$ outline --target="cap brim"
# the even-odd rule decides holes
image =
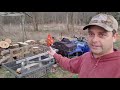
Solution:
[[[89,28],[91,26],[95,26],[93,25],[101,27],[108,31],[112,31],[114,30],[110,27],[104,24],[100,23],[91,23],[93,24],[89,24],[84,27],[83,26],[83,30],[85,30]]]

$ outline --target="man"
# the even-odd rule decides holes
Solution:
[[[99,14],[95,16],[91,19],[91,20],[89,24],[82,29],[88,31],[87,40],[88,38],[88,43],[90,48],[90,52],[88,52],[80,56],[75,58],[69,59],[58,54],[50,47],[50,51],[48,53],[54,57],[59,64],[60,66],[69,71],[73,73],[75,73],[79,75],[79,78],[120,78],[120,51],[118,51],[113,48],[113,44],[116,40],[118,34],[117,33],[118,27],[118,23],[116,19],[113,16],[105,14]]]

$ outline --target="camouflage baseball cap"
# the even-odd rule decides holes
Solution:
[[[89,24],[84,27],[83,30],[85,30],[91,26],[94,25],[100,26],[101,27],[108,31],[111,31],[116,30],[117,32],[118,28],[118,23],[116,19],[111,15],[103,14],[99,14],[95,16],[94,16],[91,20]]]

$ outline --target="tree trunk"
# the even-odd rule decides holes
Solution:
[[[67,30],[69,33],[69,12],[67,12],[66,15],[66,24]]]
[[[37,18],[38,20],[38,16],[37,12],[34,12],[33,16],[34,14],[33,18],[34,30],[37,31],[38,31],[38,22]]]

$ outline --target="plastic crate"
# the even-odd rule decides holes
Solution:
[[[30,57],[26,59],[24,59],[17,61],[13,61],[5,63],[2,64],[2,66],[8,70],[17,78],[47,78],[47,74],[50,73],[50,70],[52,66],[55,62],[54,58],[53,57],[49,57],[49,55],[44,54],[40,54],[33,57]],[[38,66],[28,70],[28,69],[23,72],[20,74],[16,72],[17,69],[21,67],[21,62],[25,61],[23,62],[30,61],[28,62],[32,61],[33,62],[34,61],[35,62],[42,63],[42,66],[39,66],[38,64]],[[39,58],[41,58],[40,62],[39,62]]]

